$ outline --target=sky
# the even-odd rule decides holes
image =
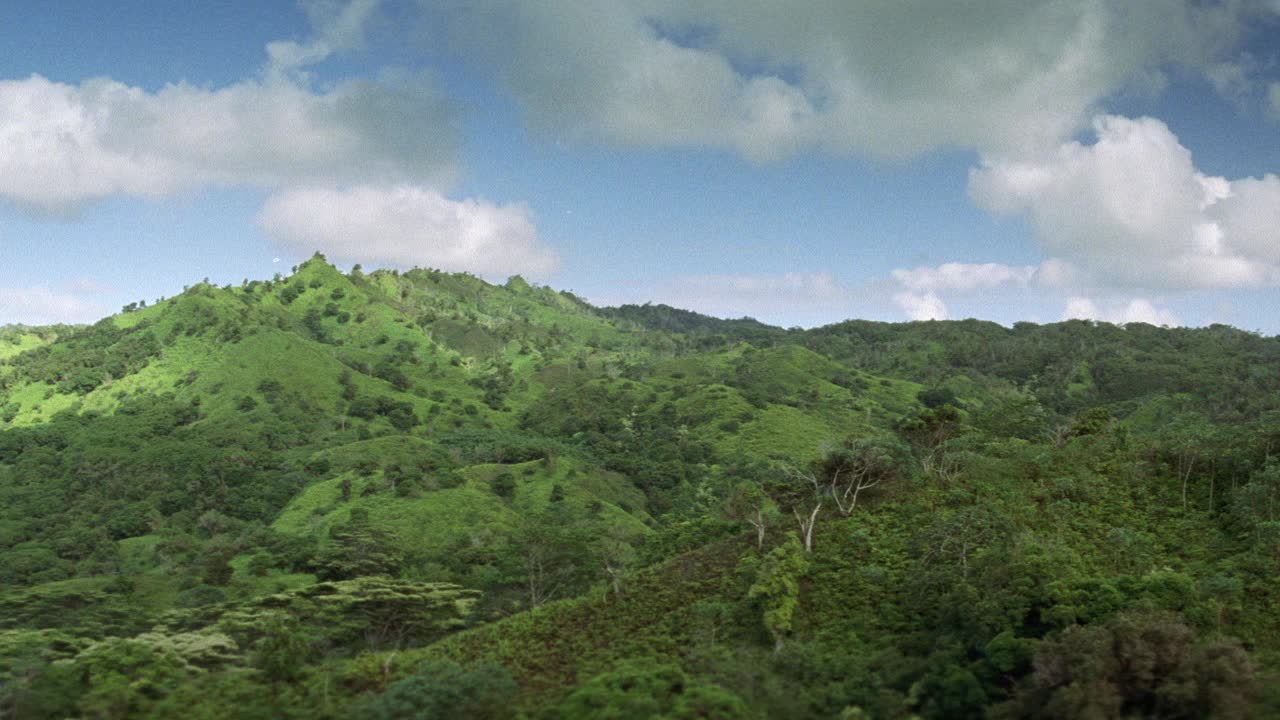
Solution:
[[[434,267],[501,282],[511,275],[575,293],[598,305],[651,302],[805,328],[855,318],[895,321],[968,318],[1045,323],[1071,318],[1191,326],[1223,323],[1272,336],[1280,328],[1280,0],[985,0],[979,3],[726,0],[327,0],[197,3],[145,0],[0,1],[0,323],[92,322],[133,301],[171,296],[204,279],[219,285],[272,277],[319,251],[340,267]]]

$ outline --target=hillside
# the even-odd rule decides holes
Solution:
[[[341,273],[318,255],[287,276],[222,288],[204,284],[84,327],[0,328],[0,717],[282,717],[955,718],[978,717],[1280,717],[1280,340],[1219,326],[1197,329],[1077,322],[1007,327],[975,321],[888,324],[855,320],[805,331],[651,305],[596,309],[575,296],[513,278],[503,285],[431,270]]]

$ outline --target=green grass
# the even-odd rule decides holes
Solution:
[[[833,426],[821,419],[798,409],[782,405],[771,405],[757,413],[753,421],[743,426],[738,436],[732,440],[741,451],[761,458],[784,457],[802,461],[813,460],[820,456],[824,445],[838,442],[844,439],[853,428],[852,422],[848,427]]]
[[[57,335],[43,334],[18,328],[0,328],[3,332],[0,336],[0,361],[5,360],[54,341]]]
[[[52,386],[41,383],[24,383],[13,388],[3,397],[4,403],[13,403],[20,407],[19,411],[10,424],[13,427],[30,426],[47,422],[54,414],[72,407],[80,400],[77,396],[57,393]]]
[[[134,574],[143,572],[156,564],[155,550],[161,540],[160,536],[155,534],[146,534],[116,541],[120,552],[121,572],[128,574]]]
[[[549,471],[542,461],[508,465],[475,465],[460,470],[464,483],[458,487],[427,490],[403,497],[389,488],[380,470],[364,478],[351,471],[309,485],[280,513],[272,528],[287,534],[316,536],[323,542],[333,524],[347,521],[355,508],[366,511],[372,524],[396,535],[403,549],[423,558],[438,558],[460,543],[481,543],[493,541],[514,531],[525,515],[545,509],[553,487],[559,483],[565,492],[565,501],[584,512],[594,503],[600,503],[600,519],[637,537],[648,532],[643,495],[618,475],[593,469],[563,458]],[[516,480],[516,495],[508,502],[493,494],[488,481],[501,472],[511,473]],[[344,462],[354,462],[355,453],[387,444],[375,442],[347,448],[335,458],[335,468]],[[341,487],[344,480],[351,482],[351,498],[343,501]],[[365,496],[365,488],[377,489]]]

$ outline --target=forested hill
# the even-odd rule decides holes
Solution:
[[[1280,717],[1280,341],[1222,326],[1187,330],[1076,321],[1008,328],[977,321],[888,324],[854,320],[809,331],[712,318],[661,305],[595,308],[575,297],[513,278],[504,285],[428,270],[341,273],[318,256],[284,277],[221,288],[202,283],[155,304],[136,304],[89,327],[0,328],[0,717],[652,718]]]

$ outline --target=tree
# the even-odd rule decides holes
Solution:
[[[357,715],[375,720],[448,720],[454,718],[472,718],[476,720],[494,720],[513,716],[510,701],[518,689],[507,670],[500,665],[484,662],[464,667],[449,659],[431,659],[422,663],[413,674],[390,685],[383,694],[360,705]]]
[[[789,533],[785,541],[767,554],[759,570],[756,580],[747,592],[750,599],[760,599],[763,605],[763,622],[775,641],[775,652],[781,649],[792,628],[792,621],[799,602],[800,589],[799,580],[807,570],[809,565],[796,534]]]
[[[595,553],[600,561],[614,597],[620,596],[622,592],[621,582],[624,573],[635,563],[636,554],[624,529],[612,523],[607,523],[598,531],[599,539]]]
[[[980,505],[973,505],[959,508],[937,518],[917,534],[914,539],[923,569],[954,567],[959,568],[962,579],[968,579],[972,561],[981,550],[1000,541],[1010,533],[1012,525],[1008,519],[992,508]]]
[[[768,528],[776,524],[779,514],[777,507],[761,487],[757,483],[747,480],[735,484],[729,491],[721,504],[721,511],[730,520],[747,523],[755,530],[757,549],[762,549]]]
[[[785,478],[773,483],[770,490],[778,505],[789,509],[797,523],[805,552],[812,552],[814,531],[828,493],[827,488],[814,470],[785,466],[781,469]]]
[[[1186,413],[1179,416],[1164,428],[1160,438],[1162,448],[1169,458],[1181,485],[1182,508],[1185,512],[1189,507],[1188,490],[1192,475],[1198,464],[1211,445],[1213,430],[1207,419],[1197,413]]]
[[[954,406],[947,404],[934,408],[928,408],[900,421],[897,426],[898,432],[923,451],[932,451],[960,433],[962,427],[960,411]]]
[[[1232,499],[1232,516],[1246,528],[1260,522],[1275,521],[1280,510],[1280,459],[1268,458],[1262,469],[1252,474],[1247,483],[1235,492]]]
[[[508,566],[508,577],[522,585],[528,607],[538,607],[552,600],[583,588],[595,576],[597,565],[590,531],[558,512],[542,512],[523,516],[512,541],[511,552],[505,556]],[[612,560],[616,570],[621,571],[621,556]]]
[[[237,639],[241,645],[256,647],[255,661],[264,668],[279,659],[276,655],[311,652],[296,645],[299,639],[293,633],[301,632],[318,650],[328,646],[362,647],[374,650],[424,645],[465,626],[480,593],[448,583],[422,583],[379,577],[363,577],[352,580],[322,582],[259,598],[231,607],[214,608],[215,627]]]
[[[952,482],[958,475],[958,469],[953,461],[947,454],[947,442],[960,435],[964,428],[960,411],[949,403],[938,407],[925,409],[898,422],[895,429],[917,452],[926,473],[936,476],[946,482]]]
[[[490,479],[490,488],[494,494],[506,501],[510,501],[515,497],[516,491],[516,480],[514,474],[507,472],[501,472]]]
[[[822,459],[807,468],[785,466],[781,468],[784,479],[771,485],[770,493],[781,507],[788,508],[796,521],[805,550],[811,553],[816,524],[826,503],[834,504],[842,516],[849,516],[855,508],[861,493],[900,477],[909,462],[910,453],[902,443],[889,439],[850,438],[843,445],[828,450]],[[764,531],[758,528],[759,538]]]
[[[107,638],[88,647],[71,662],[81,680],[82,693],[76,703],[82,717],[119,718],[146,716],[150,708],[192,677],[233,662],[237,659],[235,642],[225,635],[214,633],[182,633],[174,634],[147,633],[131,638]]]
[[[924,389],[917,393],[917,400],[927,408],[932,409],[940,407],[944,405],[959,406],[960,403],[955,393],[951,388],[937,386]]]
[[[856,507],[860,493],[901,477],[910,460],[909,450],[902,443],[888,439],[849,438],[842,446],[830,450],[819,464],[819,476],[826,485],[826,491],[842,515],[848,517]]]
[[[1046,435],[1048,428],[1048,420],[1044,409],[1033,393],[1026,390],[1000,392],[981,412],[975,413],[974,424],[989,435],[998,438],[1013,437],[1029,440],[1041,439]]]
[[[396,573],[404,562],[403,554],[399,549],[398,539],[391,533],[370,524],[367,511],[361,508],[352,509],[348,522],[335,525],[330,529],[330,542],[314,557],[313,567],[318,576],[325,580],[349,579],[367,575],[390,575]]]
[[[1038,645],[1033,664],[1034,670],[1012,701],[1001,707],[994,717],[1101,718],[1158,717],[1163,718],[1248,718],[1254,679],[1254,667],[1238,641],[1223,638],[1197,643],[1193,633],[1176,614],[1165,612],[1146,613],[1128,612],[1101,626],[1073,626]]]
[[[269,618],[265,625],[263,635],[254,645],[252,661],[271,682],[290,682],[296,680],[300,675],[311,654],[311,647],[303,635],[300,623],[291,617],[279,616]]]

